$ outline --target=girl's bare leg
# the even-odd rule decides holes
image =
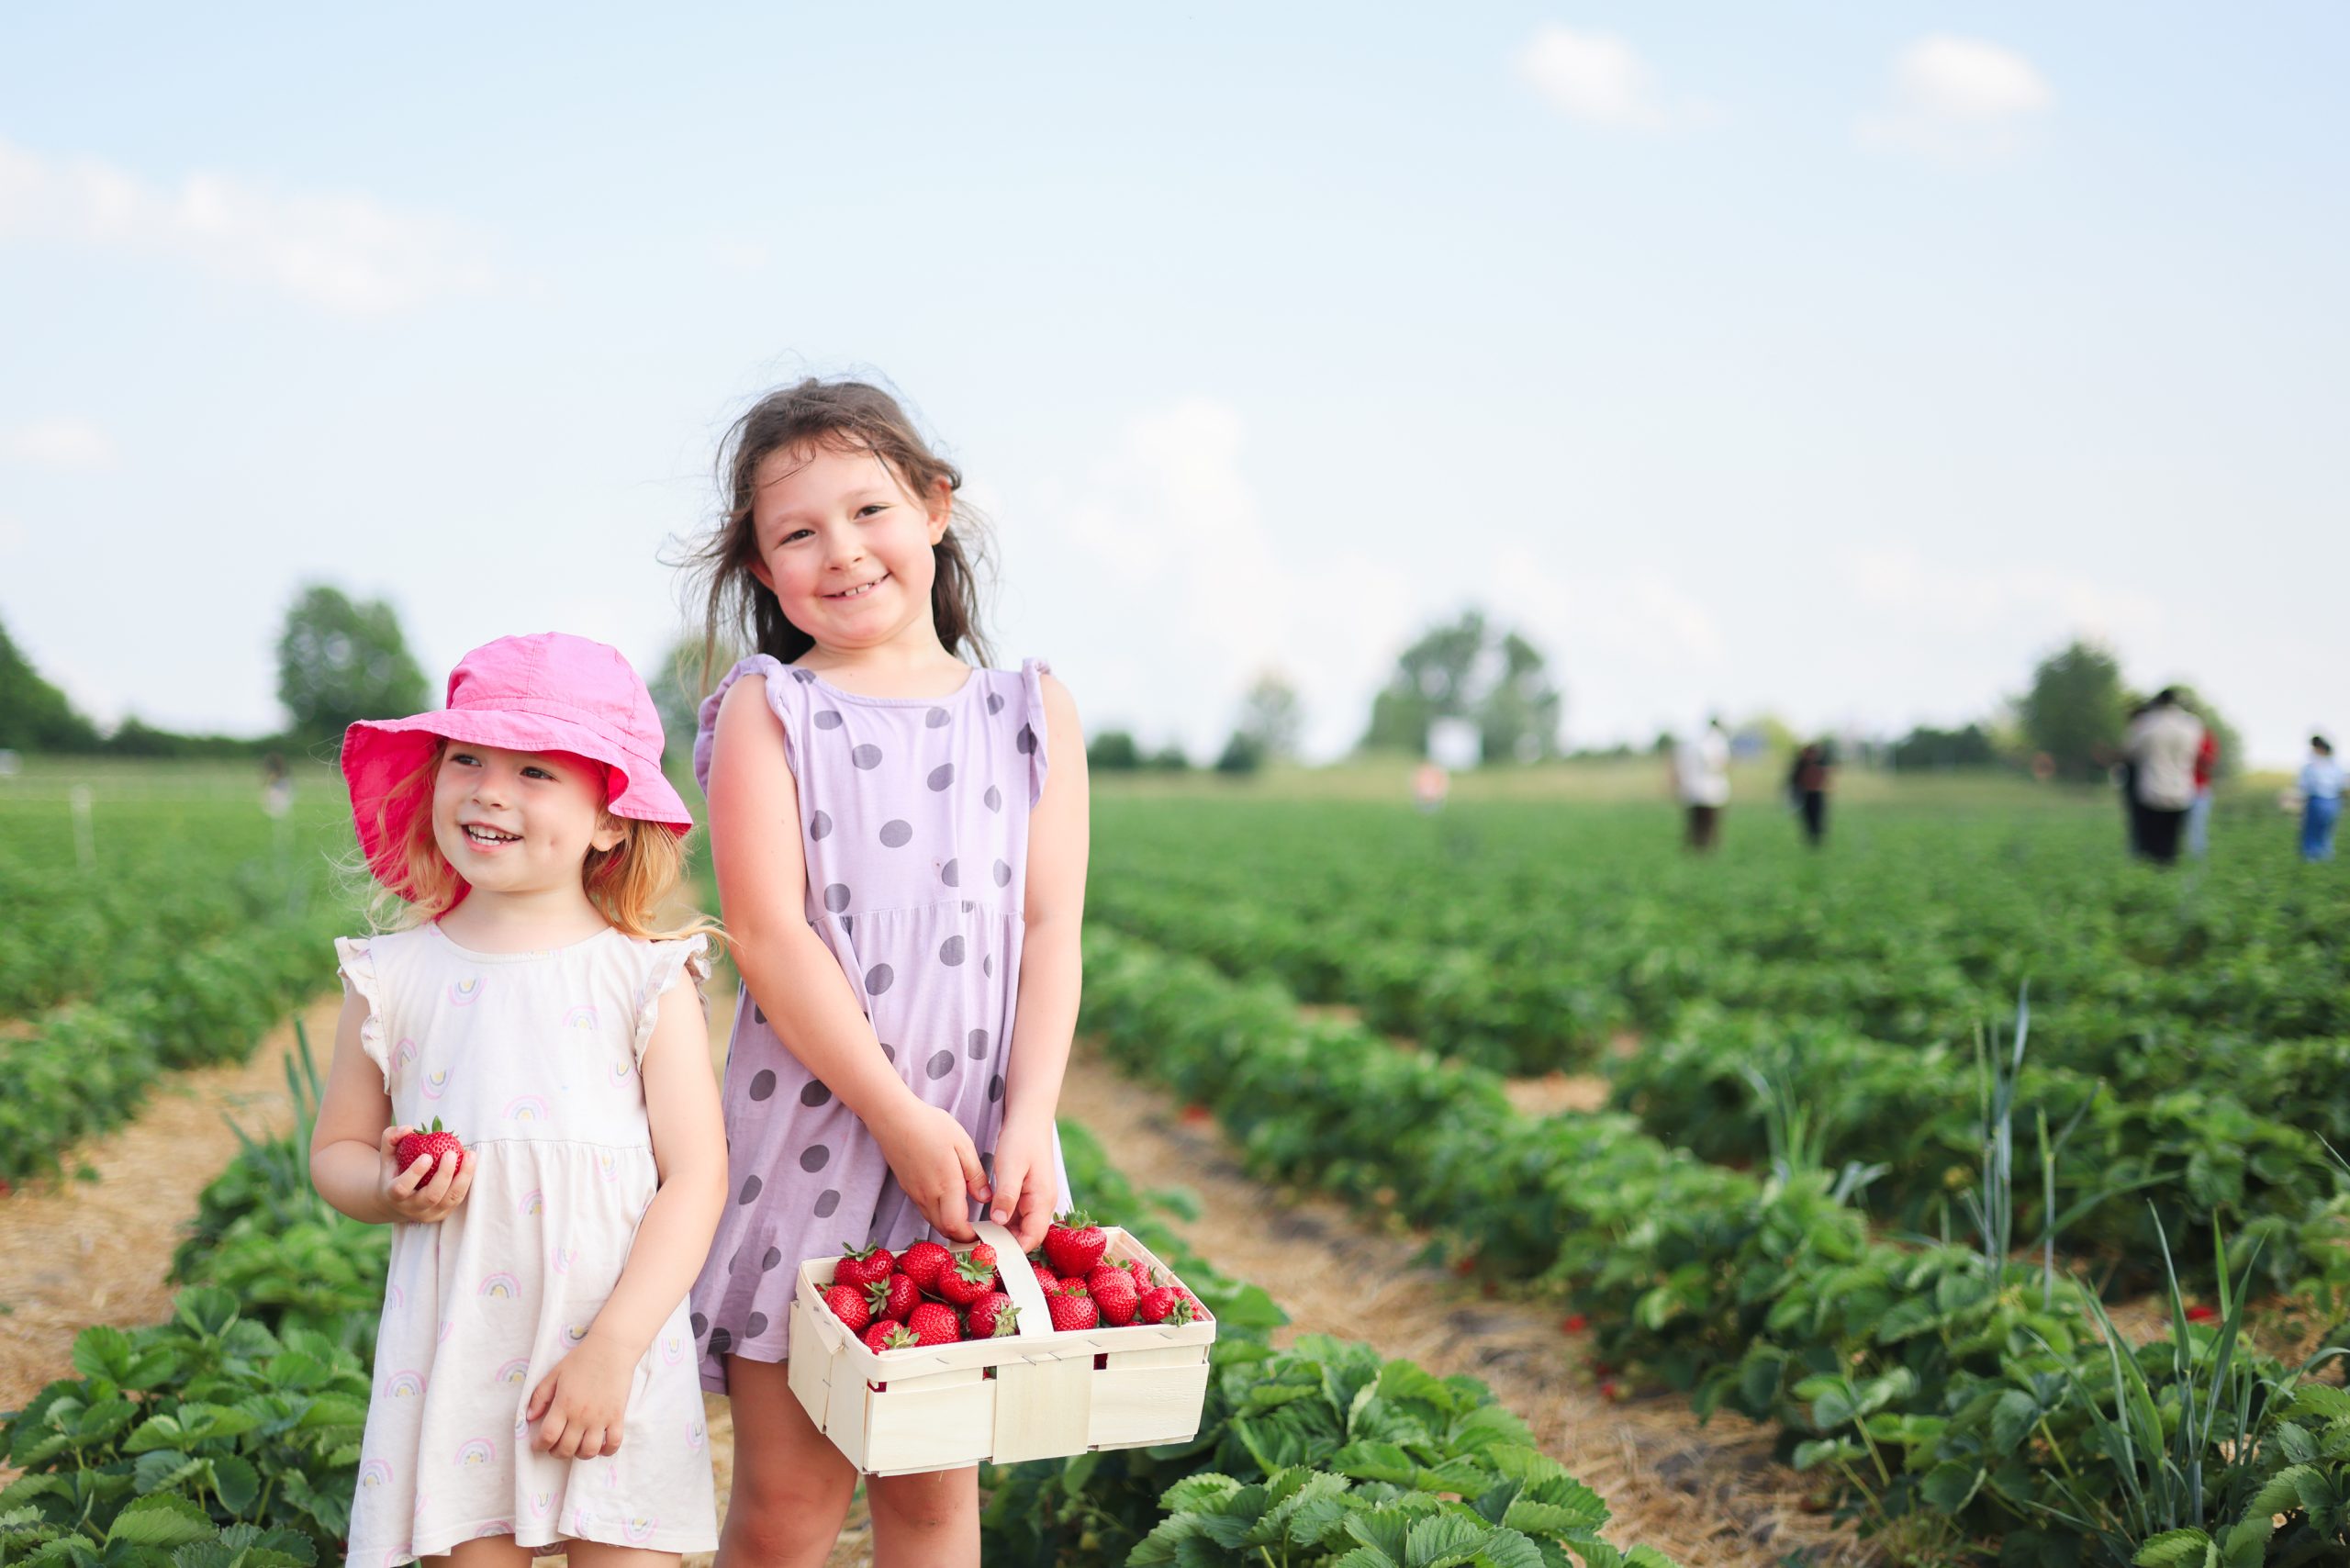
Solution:
[[[867,1489],[873,1530],[875,1568],[980,1568],[980,1541],[976,1466],[958,1470],[867,1479]]]
[[[858,1473],[813,1424],[789,1386],[787,1364],[729,1358],[729,1383],[733,1425],[734,1462],[733,1486],[714,1568],[820,1568],[835,1543],[854,1494]],[[974,1548],[969,1560],[976,1565],[976,1472],[970,1472],[973,1495]],[[632,1565],[582,1564],[582,1568],[635,1568]]]

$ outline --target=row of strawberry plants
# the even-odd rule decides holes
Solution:
[[[1958,1038],[2028,977],[2051,1014],[2063,1012],[2068,1063],[2097,1073],[2146,1045],[2222,1032],[2256,1039],[2350,1033],[2350,961],[2334,935],[2350,912],[2350,885],[2326,876],[2279,879],[2242,855],[2166,882],[2113,855],[2104,812],[1924,818],[1892,811],[1858,812],[1830,858],[1807,858],[1790,842],[1694,863],[1677,856],[1649,812],[1481,806],[1429,821],[1404,812],[1333,803],[1126,803],[1099,812],[1093,905],[1105,920],[1159,942],[1193,924],[1225,928],[1187,941],[1215,943],[1232,964],[1276,976],[1307,1000],[1353,1002],[1380,1027],[1496,1066],[1568,1066],[1620,1020],[1661,1028],[1691,999],[1832,1022],[1859,1034],[1909,1043]],[[1414,959],[1434,986],[1413,987]]]
[[[196,946],[168,951],[142,971],[117,978],[100,995],[62,1006],[32,1022],[28,1034],[0,1040],[0,1079],[8,1088],[0,1103],[0,1182],[55,1172],[65,1151],[81,1139],[121,1124],[137,1112],[160,1072],[243,1058],[288,1008],[313,992],[320,978],[317,955],[348,918],[322,902],[259,927],[242,928]]]
[[[2053,1202],[2069,1249],[2108,1260],[2125,1285],[2143,1285],[2158,1267],[2157,1235],[2227,1235],[2231,1251],[2247,1257],[2256,1242],[2266,1287],[2288,1291],[2313,1278],[2337,1291],[2350,1290],[2350,1257],[2336,1244],[2332,1221],[2350,1189],[2326,1142],[2346,1132],[2338,1096],[2244,1074],[2251,1058],[2266,1058],[2276,1071],[2339,1077],[2340,1042],[2302,1042],[2241,1050],[2193,1075],[2171,1072],[2168,1083],[2116,1087],[2071,1068],[2039,1065],[2062,1025],[2042,1019],[2032,1029],[2034,1057],[2023,1065],[2014,1103],[2020,1127],[2046,1128],[2054,1153],[2048,1192],[2034,1189],[2021,1202],[2027,1223],[2037,1228]],[[1897,1047],[1787,1019],[1690,1008],[1673,1029],[1607,1062],[1612,1104],[1635,1114],[1649,1132],[1710,1160],[1753,1164],[1769,1159],[1774,1111],[1781,1103],[1798,1105],[1826,1155],[1881,1168],[1864,1193],[1868,1209],[1885,1222],[1924,1232],[1944,1229],[1979,1166],[1986,1051],[1980,1045]]]
[[[75,1372],[0,1422],[0,1449],[24,1474],[0,1492],[0,1561],[87,1568],[303,1568],[342,1552],[389,1233],[332,1214],[308,1187],[306,1154],[319,1082],[306,1043],[286,1070],[297,1117],[285,1136],[252,1140],[205,1193],[173,1272],[187,1284],[169,1322],[134,1332],[93,1327],[76,1339]],[[1192,1442],[990,1470],[983,1525],[989,1562],[1078,1564],[1192,1562],[1256,1553],[1303,1568],[1427,1568],[1470,1561],[1570,1568],[1672,1568],[1661,1552],[1607,1543],[1606,1505],[1533,1447],[1526,1428],[1473,1379],[1442,1379],[1359,1345],[1315,1338],[1277,1353],[1264,1334],[1285,1320],[1263,1290],[1222,1276],[1158,1217],[1188,1209],[1184,1193],[1137,1193],[1080,1126],[1062,1123],[1066,1159],[1091,1204],[1124,1215],[1215,1311],[1220,1328],[1201,1431]]]
[[[1275,987],[1237,985],[1201,965],[1098,933],[1089,936],[1085,1024],[1123,1062],[1214,1110],[1259,1171],[1399,1213],[1495,1274],[1557,1288],[1596,1323],[1604,1356],[1645,1366],[1709,1410],[1724,1406],[1782,1424],[1790,1455],[1835,1477],[1846,1507],[1918,1551],[1996,1552],[2008,1563],[2123,1562],[2167,1530],[2221,1523],[2277,1540],[2344,1540],[2338,1512],[2254,1508],[2297,1449],[2273,1433],[2300,1394],[2295,1374],[2239,1345],[2232,1313],[2225,1335],[2181,1322],[2177,1353],[2156,1344],[2119,1359],[2093,1326],[2094,1301],[2066,1274],[2009,1263],[2004,1246],[1893,1245],[1873,1238],[1851,1197],[1864,1174],[1785,1161],[1766,1176],[1730,1171],[1656,1142],[1617,1114],[1534,1120],[1513,1113],[1496,1078],[1474,1068],[1393,1049],[1359,1026],[1297,1016],[1293,999]],[[2107,1438],[2105,1412],[2132,1366],[2149,1410],[2194,1417],[2200,1384],[2232,1359],[2260,1395],[2187,1421],[2199,1485],[2154,1506],[2134,1504],[2149,1458]]]

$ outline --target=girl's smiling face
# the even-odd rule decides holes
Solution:
[[[934,642],[931,622],[934,551],[950,521],[949,495],[944,484],[930,506],[910,494],[889,465],[872,453],[826,446],[773,451],[755,469],[752,521],[756,550],[750,570],[776,596],[786,619],[825,648],[861,649],[884,645],[910,633]]]
[[[435,843],[453,867],[474,889],[500,893],[531,893],[562,886],[578,887],[582,862],[590,849],[610,849],[624,834],[604,812],[607,783],[600,767],[564,753],[527,753],[452,741],[446,745],[435,778],[431,814]]]

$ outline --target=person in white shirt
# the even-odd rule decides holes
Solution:
[[[2300,773],[2299,783],[2304,804],[2300,848],[2304,860],[2313,862],[2329,860],[2333,857],[2334,831],[2340,813],[2344,774],[2329,741],[2321,734],[2311,737],[2311,756]]]
[[[1681,743],[1675,753],[1674,773],[1677,793],[1686,811],[1686,844],[1693,851],[1708,851],[1718,843],[1720,812],[1729,800],[1729,782],[1727,771],[1729,755],[1728,735],[1718,716],[1695,738]]]
[[[2181,704],[2176,688],[2165,688],[2130,725],[2124,749],[2132,768],[2132,787],[2137,805],[2141,853],[2157,864],[2169,865],[2177,859],[2181,831],[2196,795],[2195,763],[2205,734],[2203,722]]]

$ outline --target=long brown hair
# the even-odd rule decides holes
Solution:
[[[765,395],[730,428],[718,454],[717,475],[723,508],[711,532],[692,546],[684,562],[706,597],[700,687],[709,689],[722,646],[767,654],[789,665],[813,647],[813,638],[787,620],[776,597],[749,570],[759,555],[753,519],[758,465],[772,453],[824,447],[869,454],[880,460],[910,494],[928,504],[942,482],[950,493],[950,523],[933,551],[934,573],[930,606],[936,635],[948,653],[982,666],[991,657],[981,626],[978,568],[991,566],[984,521],[957,495],[963,481],[958,469],[931,450],[894,397],[867,382],[811,378]]]

